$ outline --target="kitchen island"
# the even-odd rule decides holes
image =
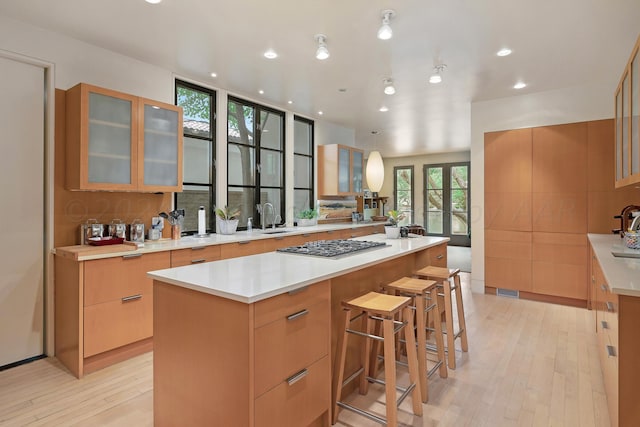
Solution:
[[[330,259],[274,252],[163,270],[147,273],[154,281],[154,421],[156,426],[175,425],[293,426],[329,425],[331,393],[331,368],[339,329],[340,301],[362,294],[428,265],[446,266],[446,238],[422,237],[386,240],[383,235],[369,235],[357,240],[385,241],[384,247],[334,259]],[[351,353],[346,370],[352,370],[359,364],[358,355]]]

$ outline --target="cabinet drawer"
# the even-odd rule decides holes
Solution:
[[[289,310],[289,314],[259,328],[255,332],[255,396],[260,396],[283,380],[315,362],[329,353],[329,335],[331,331],[329,301],[326,300],[299,310]]]
[[[275,251],[277,249],[291,246],[295,246],[303,244],[306,240],[302,235],[286,236],[281,235],[273,238],[265,239],[264,242],[264,251],[267,252]]]
[[[264,240],[249,240],[245,241],[238,242],[221,245],[221,259],[225,259],[250,255],[257,254],[265,252],[265,247]]]
[[[255,328],[258,328],[274,321],[279,320],[304,309],[315,305],[320,302],[329,301],[330,297],[330,290],[329,281],[324,281],[319,283],[287,293],[263,300],[255,303]]]
[[[87,261],[84,264],[84,305],[88,306],[109,301],[120,301],[121,298],[139,294],[152,293],[152,280],[145,275],[149,271],[170,268],[170,255],[169,251],[147,254],[131,254],[134,256],[127,256]]]
[[[363,227],[354,227],[350,230],[349,231],[348,237],[359,237],[368,235],[373,234],[373,227],[371,226],[367,226]]]
[[[152,293],[142,294],[138,298],[125,301],[119,300],[93,305],[84,309],[84,358],[153,336],[153,300]]]
[[[618,363],[618,348],[613,346],[608,342],[606,333],[605,333],[603,345],[600,346],[601,363],[606,394],[610,417],[612,421],[617,420],[611,424],[613,425],[618,425],[617,421],[618,417]],[[616,355],[610,355],[608,351],[613,351]],[[608,350],[607,346],[611,346],[612,350]]]
[[[323,413],[330,410],[330,367],[329,356],[325,357],[308,367],[306,371],[300,371],[302,376],[298,381],[294,379],[284,380],[275,388],[256,399],[255,404],[255,427],[296,427],[307,426]]]
[[[219,260],[221,256],[221,250],[220,245],[213,245],[211,246],[207,246],[185,249],[171,251],[171,267],[175,267],[189,265],[197,263],[207,262]]]

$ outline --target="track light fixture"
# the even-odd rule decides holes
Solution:
[[[396,92],[395,88],[393,84],[393,80],[390,78],[385,78],[384,80],[383,78],[384,89],[384,93],[388,95],[392,95]]]
[[[377,37],[382,40],[388,40],[393,36],[393,32],[391,27],[389,23],[391,19],[395,16],[395,11],[390,9],[382,10],[381,14],[382,20],[382,24],[377,33]]]
[[[318,47],[316,53],[316,58],[320,60],[324,60],[328,58],[330,55],[328,49],[326,45],[326,36],[323,34],[318,34],[314,36],[314,37],[318,44]]]
[[[446,64],[439,64],[434,67],[434,72],[435,73],[430,76],[429,81],[430,83],[435,84],[440,83],[442,80],[441,72],[446,68]]]

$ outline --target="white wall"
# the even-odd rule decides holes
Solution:
[[[579,87],[574,87],[495,100],[471,103],[471,191],[472,213],[471,223],[472,229],[472,291],[484,293],[484,136],[485,132],[605,119],[613,117],[613,94],[619,76],[611,76],[610,82]]]

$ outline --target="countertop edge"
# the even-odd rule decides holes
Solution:
[[[612,292],[619,295],[634,297],[640,297],[640,259],[634,258],[626,258],[616,257],[612,255],[611,250],[613,244],[621,240],[619,236],[604,234],[593,234],[589,233],[588,238],[605,278]],[[630,288],[635,285],[638,289]]]

